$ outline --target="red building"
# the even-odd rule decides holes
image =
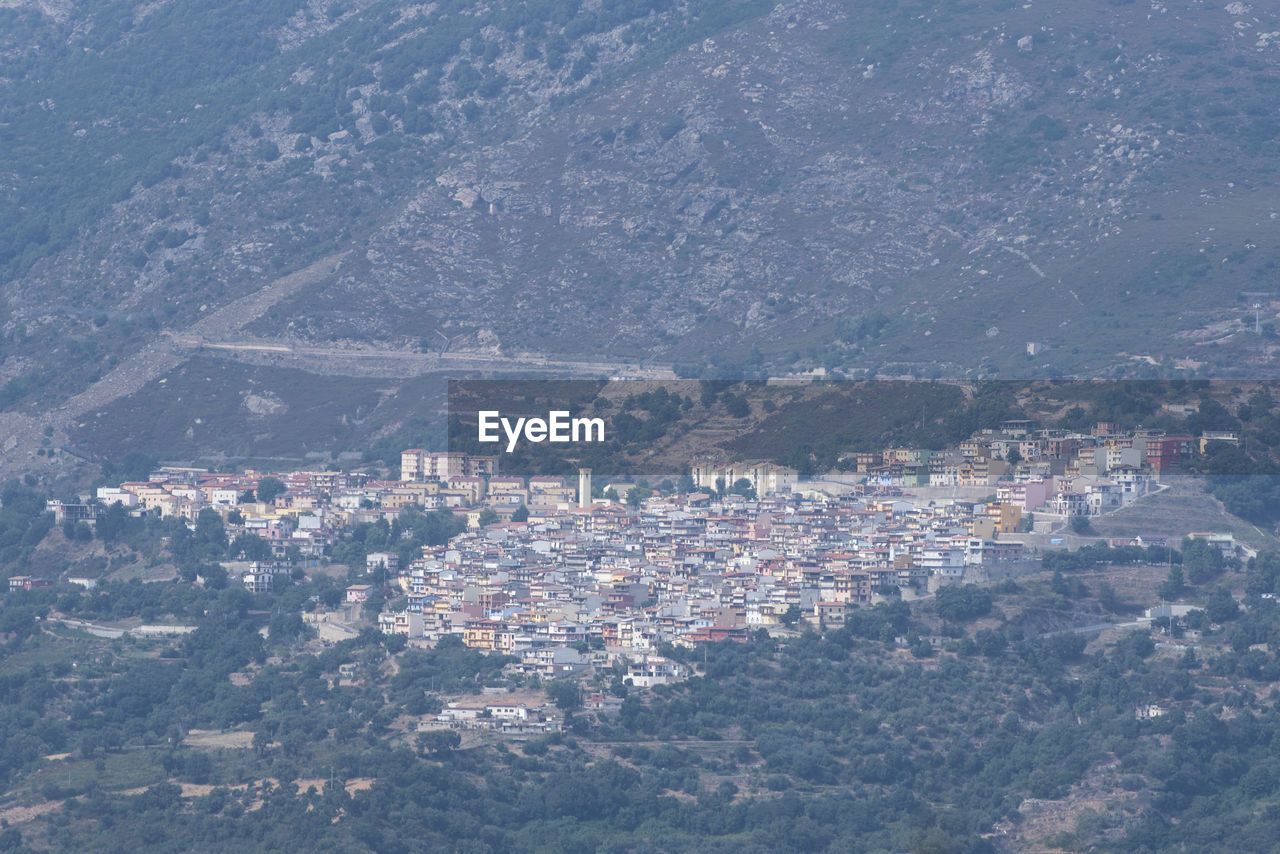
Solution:
[[[699,643],[713,643],[727,641],[740,642],[744,643],[750,640],[748,631],[743,627],[724,627],[712,626],[700,628],[683,636],[682,640],[688,645]]]
[[[1146,461],[1151,468],[1158,472],[1165,471],[1183,462],[1193,453],[1194,441],[1190,436],[1165,436],[1160,438],[1148,439],[1146,446]]]
[[[37,588],[44,588],[49,587],[53,584],[50,580],[42,578],[23,575],[25,576],[14,576],[9,579],[9,588],[11,591],[22,590],[31,590]]]

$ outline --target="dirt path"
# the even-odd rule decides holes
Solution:
[[[234,335],[287,297],[337,271],[347,252],[328,256],[306,267],[275,280],[258,290],[211,312],[183,330],[166,330],[139,350],[127,356],[107,374],[76,395],[36,417],[12,412],[0,414],[0,475],[55,466],[55,457],[36,455],[47,430],[54,444],[73,456],[75,452],[67,448],[67,431],[83,415],[136,392],[148,383],[162,377],[186,361],[189,354],[174,350],[172,339],[224,338]]]
[[[604,359],[580,359],[548,356],[536,353],[499,354],[487,352],[454,351],[443,353],[426,353],[370,347],[324,347],[267,339],[216,339],[189,334],[173,335],[173,344],[180,347],[222,351],[241,361],[278,367],[294,367],[313,372],[340,374],[344,376],[373,376],[399,378],[440,371],[494,370],[592,377],[603,374],[649,380],[672,381],[677,378],[670,368],[653,367],[634,362]]]
[[[194,747],[209,748],[223,748],[246,749],[252,748],[254,733],[245,731],[234,731],[190,730],[182,741],[186,744]]]
[[[42,423],[58,429],[65,428],[71,421],[89,411],[100,408],[122,397],[135,393],[148,383],[165,375],[186,360],[186,355],[173,351],[169,339],[219,337],[231,335],[257,319],[282,300],[304,287],[319,281],[337,270],[346,253],[339,253],[320,260],[307,267],[276,280],[261,289],[212,312],[180,332],[163,331],[160,337],[125,359],[103,378],[42,416]]]
[[[32,806],[18,806],[0,810],[0,819],[11,825],[22,824],[61,807],[65,801],[61,800],[43,802]]]

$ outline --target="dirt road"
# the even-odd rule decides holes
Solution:
[[[37,454],[46,435],[54,446],[66,447],[68,430],[83,415],[136,392],[148,383],[160,378],[182,364],[190,356],[171,345],[172,338],[226,338],[234,335],[284,299],[303,288],[321,281],[338,270],[347,252],[326,257],[306,267],[271,282],[259,290],[215,310],[180,331],[167,330],[139,350],[127,356],[108,373],[78,394],[36,416],[10,412],[0,414],[0,475],[7,476],[44,467],[52,468],[67,463],[61,456]]]
[[[593,377],[602,376],[671,381],[677,378],[671,369],[618,360],[555,357],[534,353],[501,354],[486,352],[456,351],[441,353],[426,353],[370,347],[327,347],[264,339],[211,340],[191,335],[174,335],[171,340],[174,347],[223,351],[250,362],[264,362],[279,367],[295,367],[318,373],[333,373],[349,376],[365,375],[400,378],[441,371],[501,370],[505,373],[552,373],[562,377]]]

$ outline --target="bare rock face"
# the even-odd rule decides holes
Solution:
[[[258,416],[275,416],[283,414],[288,411],[288,405],[274,395],[267,393],[263,394],[247,393],[243,397],[243,407],[252,414]]]
[[[71,19],[75,12],[75,3],[71,0],[0,0],[0,8],[8,8],[22,10],[34,10],[59,23],[65,23]]]

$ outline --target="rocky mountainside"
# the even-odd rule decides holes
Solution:
[[[400,4],[373,0],[149,3],[8,0],[0,9],[0,331],[0,406],[60,435],[79,421],[65,402],[159,348],[180,361],[209,343],[268,347],[213,350],[212,366],[293,346],[291,369],[334,374],[324,348],[504,357],[517,369],[554,356],[591,373],[598,362],[676,366],[683,375],[728,376],[812,369],[919,376],[1271,375],[1278,301],[1274,162],[1280,150],[1280,13],[1264,4],[1091,0],[1069,5],[803,0],[775,5],[737,0]],[[335,255],[333,270],[279,295],[271,283]],[[235,303],[234,323],[201,324],[201,318]]]

